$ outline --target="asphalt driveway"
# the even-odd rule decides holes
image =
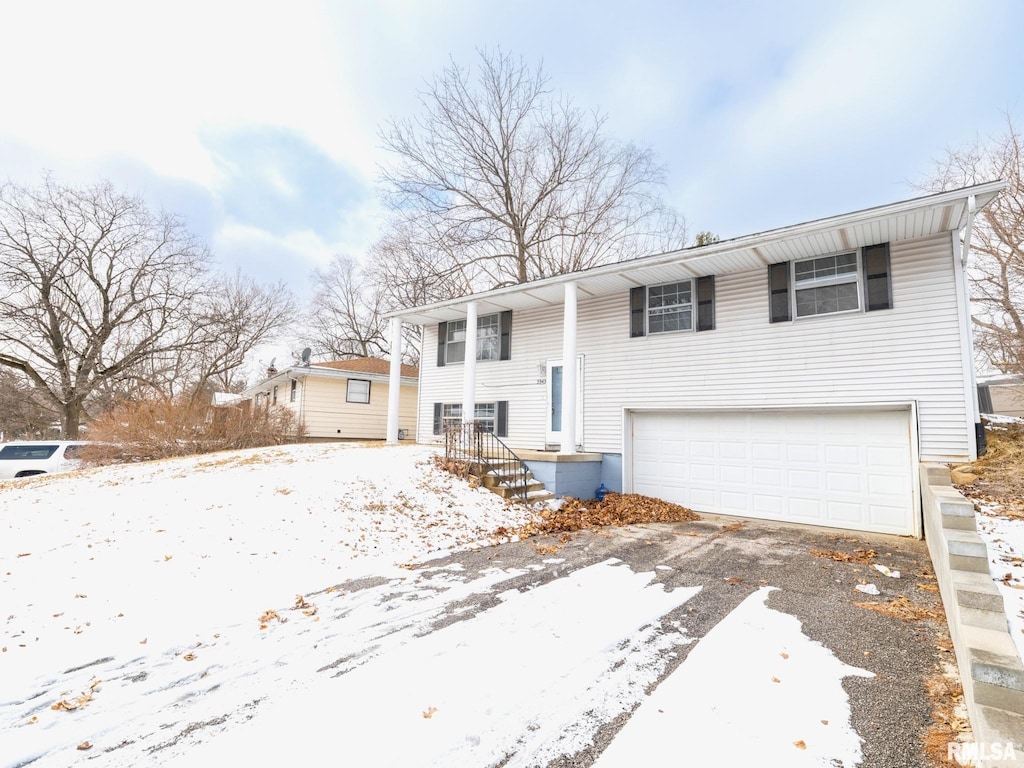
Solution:
[[[377,766],[508,766],[729,765],[929,766],[920,741],[932,718],[924,681],[952,658],[944,620],[901,620],[854,604],[886,604],[905,596],[911,606],[936,611],[939,603],[923,541],[710,519],[698,522],[609,528],[575,534],[567,541],[540,538],[485,547],[308,590],[290,607],[266,612],[259,627],[229,627],[160,656],[104,657],[54,676],[40,691],[7,705],[14,718],[25,724],[48,710],[54,692],[84,690],[115,707],[83,706],[64,721],[84,737],[103,731],[103,752],[81,753],[93,765],[331,764]],[[116,709],[115,696],[150,706],[151,711]],[[901,574],[896,579],[848,558],[871,560]],[[246,635],[258,638],[259,657],[242,654]],[[857,592],[857,584],[874,584],[879,595]]]

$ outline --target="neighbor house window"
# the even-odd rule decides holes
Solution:
[[[262,393],[256,393],[255,398],[255,404],[258,408],[261,404],[262,400]]]
[[[289,398],[290,402],[295,402],[297,398],[297,379],[292,379],[290,383],[290,393]]]
[[[276,405],[278,401],[278,385],[274,385],[273,389],[272,404]]]
[[[370,401],[370,381],[364,380],[349,379],[347,382],[347,389],[346,402],[368,404]]]
[[[509,360],[511,355],[511,327],[512,311],[484,315],[477,317],[476,359],[480,361],[499,360]],[[439,323],[438,328],[438,350],[437,365],[442,366],[464,362],[465,358],[466,332],[466,319]]]
[[[892,308],[890,263],[888,243],[866,247],[857,251],[769,265],[768,272],[771,322],[787,321],[791,319],[838,313],[887,309]]]
[[[491,432],[502,437],[507,436],[507,401],[497,401],[499,402],[475,403],[475,421],[484,431]],[[448,428],[460,425],[463,421],[463,408],[461,403],[434,403],[434,434],[443,434]]]
[[[696,279],[657,285],[641,286],[631,289],[630,302],[630,336],[635,337],[674,331],[713,330],[715,326],[714,297],[714,276],[704,276]]]

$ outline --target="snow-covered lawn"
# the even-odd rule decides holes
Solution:
[[[426,766],[541,765],[589,747],[598,728],[641,705],[600,764],[631,765],[640,754],[652,765],[665,756],[651,745],[684,727],[694,742],[755,750],[760,764],[857,764],[861,739],[850,727],[850,704],[841,679],[866,672],[841,664],[829,649],[805,636],[797,619],[766,607],[767,589],[757,591],[703,639],[691,638],[664,618],[701,592],[702,586],[666,588],[652,572],[637,572],[615,558],[573,570],[525,592],[507,585],[532,570],[559,570],[558,557],[519,567],[500,565],[469,575],[459,564],[431,565],[427,553],[474,545],[498,526],[516,527],[528,513],[434,469],[425,448],[330,445],[264,449],[0,483],[0,647],[0,766],[71,766],[328,764]],[[761,690],[709,692],[723,679],[767,681]],[[755,705],[759,736],[747,745],[735,739]],[[694,652],[647,698],[647,690],[695,640]],[[400,566],[415,556],[422,562],[415,571]],[[470,599],[485,609],[467,613]]]
[[[1010,632],[1021,658],[1024,659],[1024,519],[1008,517],[1002,514],[998,504],[987,502],[979,502],[978,531],[988,547],[990,572],[1002,593],[1007,613]]]

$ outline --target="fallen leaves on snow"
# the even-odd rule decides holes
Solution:
[[[431,719],[438,710],[436,707],[431,706],[426,710],[422,713],[424,719]]]
[[[634,494],[608,493],[602,501],[582,501],[567,496],[558,510],[547,509],[540,512],[537,519],[515,529],[502,526],[495,530],[493,535],[500,539],[510,539],[514,536],[524,539],[532,536],[576,532],[584,529],[607,526],[620,526],[644,523],[672,523],[699,520],[699,516],[687,508],[661,500]]]

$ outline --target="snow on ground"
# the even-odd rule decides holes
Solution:
[[[841,683],[846,676],[874,677],[872,673],[841,663],[830,650],[803,635],[799,620],[764,605],[772,587],[764,587],[749,596],[699,642],[683,663],[655,689],[596,763],[594,768],[612,768],[662,764],[665,755],[677,755],[679,765],[751,765],[780,766],[859,765],[861,758],[861,739],[851,727],[849,698]]]
[[[1011,635],[1016,645],[1020,657],[1024,660],[1024,519],[999,516],[998,505],[980,501],[980,513],[977,517],[979,533],[988,546],[990,572],[1003,595]]]
[[[0,590],[3,594],[0,679],[22,678],[55,657],[81,663],[146,643],[162,647],[194,638],[190,629],[254,620],[266,609],[292,605],[296,596],[375,569],[377,559],[389,564],[421,554],[476,542],[501,525],[518,525],[527,515],[482,489],[475,489],[430,465],[431,449],[420,447],[367,447],[334,444],[291,446],[155,462],[0,483]]]
[[[840,665],[830,652],[803,636],[797,620],[764,607],[766,591],[757,592],[699,642],[683,665],[648,697],[646,692],[678,654],[694,642],[664,617],[699,593],[699,586],[668,590],[652,572],[637,573],[615,558],[567,573],[526,591],[509,588],[511,580],[560,566],[559,559],[471,574],[457,564],[404,569],[395,564],[428,552],[472,545],[496,527],[518,525],[527,513],[434,469],[424,447],[304,446],[232,453],[0,483],[0,629],[0,767],[108,766],[321,763],[327,758],[360,765],[542,765],[590,746],[599,727],[642,705],[606,759],[621,759],[637,738],[662,744],[686,730],[686,746],[721,737],[752,726],[748,682],[759,681],[757,722],[775,723],[784,765],[815,757],[852,764],[860,749],[840,680],[861,671]],[[726,678],[745,686],[742,696],[720,688]],[[653,706],[671,714],[658,734]],[[680,721],[688,686],[691,712]]]

